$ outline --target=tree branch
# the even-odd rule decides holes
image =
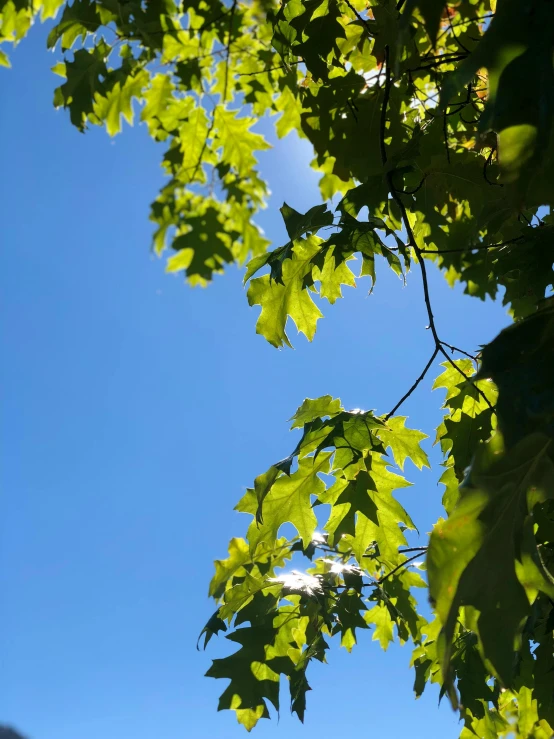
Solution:
[[[252,76],[266,73],[277,70],[284,69],[290,66],[299,64],[303,63],[303,59],[300,60],[266,68],[264,69],[251,72],[244,72],[237,75],[238,77],[245,76]]]
[[[505,186],[501,183],[491,181],[488,177],[488,173],[487,172],[488,168],[491,163],[493,154],[494,154],[496,148],[491,148],[491,150],[484,164],[483,171],[483,176],[485,180],[488,184],[492,186],[502,187]]]
[[[421,557],[423,552],[427,551],[427,547],[413,547],[411,548],[407,548],[403,550],[398,550],[401,552],[409,552],[416,551],[417,553],[402,562],[380,578],[381,579],[375,579],[370,582],[361,584],[361,587],[377,587],[379,586],[401,569],[420,557]],[[334,590],[340,588],[349,588],[345,585],[341,585],[329,589]]]
[[[419,184],[414,188],[410,190],[397,190],[402,194],[411,195],[416,193],[420,190],[424,183],[427,177],[428,173],[426,173],[422,178]]]
[[[440,341],[442,345],[447,347],[448,348],[453,352],[457,352],[469,358],[474,361],[477,361],[477,357],[459,348],[444,341]]]
[[[223,91],[220,102],[225,104],[228,90],[229,71],[231,47],[232,43],[232,27],[235,11],[239,0],[234,0],[230,10],[227,44],[225,48],[225,71]],[[212,113],[212,119],[208,128],[204,142],[192,175],[190,181],[194,180],[198,171],[201,166],[203,157],[207,147],[209,138],[215,126],[217,110],[217,104]]]
[[[434,61],[433,61],[428,64],[418,66],[410,69],[409,71],[412,73],[419,71],[423,71],[435,68],[444,64],[451,63],[463,60],[467,58],[468,54],[459,54],[442,58],[447,55],[443,55]]]
[[[450,23],[448,27],[440,33],[437,37],[437,43],[445,34],[446,36],[450,30],[453,34],[453,28],[468,25],[475,22],[476,23],[492,18],[494,15],[494,13],[489,13],[481,16],[477,16],[460,21],[454,24]]]
[[[384,420],[387,421],[410,396],[416,389],[425,376],[432,365],[439,351],[439,349],[436,345],[432,355],[419,376],[410,388],[397,403],[389,413],[384,416]]]
[[[448,144],[448,126],[447,115],[446,110],[443,117],[443,131],[444,143],[446,154],[447,162],[449,166],[451,164],[449,147]]]
[[[424,254],[437,254],[460,253],[467,253],[475,251],[494,249],[501,248],[523,240],[525,236],[520,236],[509,240],[495,244],[487,245],[477,245],[469,246],[464,248],[444,249],[443,250],[419,249],[419,253]]]
[[[421,551],[418,551],[418,553],[407,559],[403,562],[398,565],[378,580],[374,581],[376,585],[379,585],[396,573],[396,572],[410,563],[421,556]]]
[[[230,58],[230,54],[232,39],[232,30],[233,22],[238,0],[234,0],[230,10],[228,33],[228,38],[226,48],[225,73],[222,100],[223,104],[225,104],[227,96],[229,75]]]
[[[468,381],[472,384],[491,410],[495,410],[486,396],[461,369],[449,355],[443,345],[438,335],[431,304],[427,271],[423,253],[417,243],[411,226],[406,207],[394,185],[392,172],[388,171],[386,177],[389,191],[393,199],[397,203],[408,238],[407,244],[413,248],[419,264],[422,280],[424,299],[429,322],[428,327],[432,334],[434,340],[436,353],[440,352],[451,366]],[[389,46],[385,45],[385,62],[386,66],[385,89],[381,114],[380,129],[381,137],[380,144],[382,164],[386,166],[387,156],[385,141],[387,110],[392,82],[389,58]],[[416,387],[419,382],[415,382]]]

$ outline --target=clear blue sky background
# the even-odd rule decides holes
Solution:
[[[45,52],[45,30],[37,28],[12,56],[13,70],[0,70],[2,297],[2,470],[0,660],[0,722],[11,723],[32,739],[181,739],[185,737],[228,739],[245,736],[231,712],[216,713],[217,698],[226,685],[203,677],[211,656],[222,656],[227,649],[223,639],[213,641],[207,654],[195,650],[196,636],[214,608],[206,596],[214,558],[225,556],[228,538],[243,534],[248,521],[232,508],[254,477],[291,450],[295,440],[285,423],[305,396],[339,395],[346,406],[389,410],[419,373],[432,350],[417,272],[412,273],[407,289],[382,266],[375,293],[368,298],[366,282],[326,311],[312,346],[298,336],[295,351],[276,351],[254,332],[257,309],[248,308],[239,271],[233,269],[206,290],[191,290],[178,277],[165,275],[163,262],[150,255],[148,207],[161,183],[161,149],[149,141],[144,127],[136,126],[113,140],[96,128],[83,136],[71,127],[67,113],[52,109],[52,91],[58,79],[48,71],[60,55]],[[352,656],[336,647],[327,665],[314,668],[305,727],[289,716],[285,698],[280,720],[260,723],[255,736],[293,739],[364,731],[367,736],[451,739],[458,736],[457,720],[445,704],[437,711],[437,690],[414,702],[408,648],[391,647],[385,655],[366,632]],[[318,203],[317,178],[309,168],[310,151],[289,139],[262,156],[261,166],[274,194],[261,222],[270,238],[280,245],[285,237],[278,210],[284,199],[300,211]],[[471,350],[492,337],[507,321],[503,309],[453,292],[438,274],[430,281],[437,320],[443,339]],[[408,465],[408,475],[416,484],[399,496],[424,534],[440,512],[439,455],[433,450],[434,471],[422,474]],[[431,434],[439,419],[440,393],[430,393],[430,379],[404,407],[413,425]]]

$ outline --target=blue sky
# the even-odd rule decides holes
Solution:
[[[333,307],[326,305],[313,345],[297,336],[294,351],[276,351],[253,331],[258,309],[248,308],[239,270],[231,269],[206,290],[188,288],[149,252],[148,206],[160,186],[162,149],[151,143],[141,125],[112,140],[97,128],[83,136],[70,126],[68,115],[51,107],[57,78],[48,71],[60,56],[45,51],[45,29],[36,28],[12,55],[13,69],[0,71],[2,158],[2,342],[2,484],[0,721],[16,726],[31,739],[180,739],[186,737],[230,739],[247,735],[230,712],[215,712],[225,682],[202,678],[211,660],[227,651],[221,639],[212,641],[207,654],[195,651],[196,636],[214,608],[206,596],[214,558],[225,556],[228,539],[244,533],[248,521],[232,508],[254,477],[291,450],[295,441],[286,422],[305,396],[340,395],[345,406],[389,410],[420,372],[432,350],[417,272],[410,275],[407,289],[383,267],[371,297],[364,282]],[[371,736],[454,739],[460,728],[446,704],[437,710],[437,690],[414,702],[408,648],[391,647],[386,654],[364,633],[353,655],[334,649],[327,665],[315,667],[305,726],[289,716],[285,696],[280,721],[261,722],[253,736],[295,739],[359,730]],[[269,237],[279,245],[286,239],[278,210],[283,200],[302,211],[319,202],[316,177],[309,169],[310,152],[291,138],[261,156],[261,167],[274,195],[260,221]],[[490,339],[507,321],[503,307],[463,296],[433,272],[431,286],[439,331],[445,340],[470,350]],[[416,485],[398,495],[424,533],[440,513],[439,455],[433,450],[434,471],[421,474],[408,464],[408,476]],[[440,417],[441,394],[430,393],[431,379],[403,407],[412,424],[432,435]]]

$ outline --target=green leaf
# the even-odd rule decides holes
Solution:
[[[53,48],[61,38],[61,42],[62,50],[71,49],[74,43],[80,37],[83,41],[89,33],[92,34],[100,27],[101,21],[97,11],[98,7],[96,3],[89,0],[73,0],[72,5],[66,4],[61,18],[58,24],[53,27],[48,36],[47,43],[47,48]]]
[[[242,570],[245,564],[251,560],[250,549],[246,541],[240,538],[234,538],[230,541],[229,548],[229,558],[226,560],[215,560],[215,574],[210,583],[209,590],[209,595],[216,598],[221,596],[225,590],[225,586],[231,576]]]
[[[426,453],[421,447],[420,442],[429,436],[417,430],[406,428],[405,423],[408,417],[396,416],[388,419],[385,426],[391,431],[390,435],[384,430],[380,433],[380,437],[383,441],[385,446],[389,447],[393,453],[396,464],[403,470],[406,459],[410,459],[417,468],[421,470],[424,467],[430,467],[429,461]]]
[[[277,100],[276,105],[281,114],[276,126],[276,132],[279,138],[283,138],[293,130],[300,131],[300,118],[301,106],[296,95],[289,87],[285,87]]]
[[[471,360],[455,360],[453,364],[443,363],[444,371],[435,381],[433,388],[446,388],[446,394],[444,406],[449,413],[438,427],[435,444],[440,442],[442,451],[447,457],[446,463],[452,470],[459,482],[463,479],[465,472],[480,444],[488,439],[496,425],[493,408],[496,397],[496,388],[489,383],[474,379],[475,369]],[[447,506],[449,511],[457,498],[457,485],[451,480],[447,482],[450,489]]]
[[[261,541],[271,544],[276,540],[280,527],[285,523],[291,523],[297,530],[306,548],[311,541],[318,522],[312,508],[312,498],[320,495],[325,489],[325,485],[318,475],[329,473],[329,453],[322,453],[317,458],[309,457],[299,460],[298,470],[291,475],[282,475],[278,477],[265,497],[262,510],[263,524],[261,525],[253,521],[248,530],[247,537],[252,551]],[[237,506],[237,510],[256,516],[258,511],[258,500],[254,490],[249,490]]]
[[[213,206],[208,206],[202,215],[190,217],[187,224],[190,229],[187,233],[177,235],[172,244],[172,248],[178,252],[175,256],[168,260],[167,271],[171,272],[184,271],[189,279],[207,281],[211,279],[214,272],[220,271],[224,264],[233,261],[233,255],[225,240],[225,231],[220,219],[218,211]]]
[[[186,120],[179,125],[179,137],[181,142],[179,149],[181,156],[180,167],[178,171],[180,181],[184,184],[197,179],[201,182],[205,182],[205,173],[202,164],[204,154],[209,134],[209,122],[204,108],[196,107],[187,115]]]
[[[307,233],[314,233],[321,228],[333,224],[333,216],[325,205],[315,206],[309,210],[303,215],[284,203],[280,210],[289,236],[292,242],[299,239]]]
[[[353,480],[340,479],[320,497],[321,502],[332,504],[330,516],[324,528],[331,536],[332,541],[336,544],[338,540],[344,539],[351,548],[359,564],[363,567],[366,550],[375,542],[382,556],[392,561],[398,561],[398,547],[406,544],[406,539],[399,524],[403,524],[409,528],[416,528],[408,514],[392,495],[392,491],[410,485],[404,478],[389,471],[385,462],[374,455],[368,460],[368,469],[360,471]]]
[[[551,370],[554,359],[554,307],[549,299],[543,308],[520,322],[503,330],[482,352],[482,365],[478,376],[494,379],[499,391],[497,406],[498,424],[509,447],[527,435],[539,431],[554,438],[554,378]]]
[[[247,730],[251,730],[261,718],[269,718],[267,700],[277,709],[279,708],[279,676],[264,664],[266,648],[275,641],[277,630],[268,624],[239,629],[225,638],[240,645],[240,649],[229,657],[215,660],[205,676],[217,678],[229,678],[231,682],[220,698],[218,710],[231,709],[235,710],[238,720]]]
[[[285,331],[285,326],[288,316],[292,318],[298,330],[311,341],[315,335],[317,320],[323,316],[303,286],[303,280],[310,267],[311,258],[318,252],[319,246],[313,239],[295,243],[291,259],[287,259],[283,265],[283,284],[274,283],[269,276],[252,279],[247,295],[250,305],[261,305],[262,309],[256,325],[256,332],[264,336],[277,349],[285,344],[291,348],[292,345]]]
[[[238,111],[227,110],[220,107],[217,111],[217,144],[222,147],[221,156],[221,161],[233,167],[239,176],[247,176],[256,163],[255,151],[269,149],[269,145],[261,135],[250,131],[250,129],[255,122],[253,118],[237,118]]]
[[[204,641],[203,648],[205,649],[211,638],[215,635],[217,636],[220,631],[227,631],[227,627],[224,621],[220,619],[217,611],[208,621],[202,630],[198,638],[197,647],[203,635],[204,637]]]
[[[394,623],[390,615],[389,610],[385,604],[377,604],[364,615],[365,620],[367,624],[371,624],[375,626],[372,638],[380,643],[382,649],[386,651],[389,645],[394,639]]]
[[[549,29],[554,22],[554,10],[550,3],[540,3],[533,12],[522,15],[520,3],[515,0],[503,0],[477,48],[461,65],[450,86],[445,87],[443,98],[448,101],[454,91],[471,80],[480,68],[487,67],[489,77],[489,91],[485,122],[498,133],[499,160],[504,182],[509,183],[525,177],[527,186],[531,172],[529,166],[537,163],[549,142],[554,112],[554,72],[552,59],[553,43]]]
[[[133,76],[128,76],[122,85],[118,80],[102,97],[96,96],[94,107],[94,113],[101,121],[105,121],[108,134],[112,137],[121,131],[121,116],[131,125],[133,122],[133,99],[139,98],[143,88],[148,80],[148,75],[145,71]]]
[[[323,502],[332,502],[332,509],[330,517],[324,528],[331,535],[331,539],[335,542],[348,534],[355,536],[357,516],[362,515],[378,524],[377,513],[377,507],[369,491],[376,492],[374,482],[366,471],[360,471],[354,480],[339,479],[323,498]]]
[[[440,20],[446,5],[445,0],[407,0],[403,13],[407,18],[412,14],[415,7],[418,7],[425,22],[425,27],[433,44],[435,44],[439,29]]]
[[[145,91],[144,96],[146,103],[141,114],[141,119],[145,121],[151,118],[158,118],[167,108],[169,103],[173,96],[174,86],[169,75],[165,74],[158,74],[151,78],[150,87]]]
[[[465,606],[466,617],[478,635],[481,651],[493,671],[506,686],[512,685],[516,641],[529,610],[529,602],[524,585],[527,577],[534,577],[538,559],[524,532],[532,524],[530,516],[534,503],[554,496],[554,464],[550,458],[552,441],[546,437],[536,434],[524,439],[503,456],[498,435],[482,448],[473,466],[459,503],[450,517],[436,525],[431,536],[427,561],[430,591],[443,627],[444,651],[444,670],[447,675],[456,618],[460,607]],[[554,586],[543,576],[542,587],[548,592],[554,592]],[[532,601],[536,595],[535,582],[528,590]]]
[[[79,130],[84,131],[87,118],[93,113],[94,99],[97,92],[103,90],[102,80],[107,74],[107,69],[101,54],[96,51],[90,52],[82,48],[74,53],[74,61],[65,63],[65,74],[68,81],[55,90],[54,103],[56,107],[63,106],[69,108],[71,121]]]
[[[334,399],[329,394],[316,399],[306,398],[290,420],[294,421],[290,429],[299,428],[319,418],[323,418],[327,416],[334,416],[344,410],[339,399]]]
[[[335,250],[331,249],[326,252],[325,257],[324,264],[322,269],[316,268],[312,273],[314,280],[320,281],[320,288],[319,293],[322,298],[326,298],[331,304],[335,304],[336,300],[342,297],[342,285],[356,287],[356,277],[343,259],[337,260]]]
[[[337,621],[332,633],[340,633],[341,637],[341,644],[349,653],[357,643],[356,629],[368,629],[368,621],[365,619],[367,608],[362,599],[360,593],[355,593],[350,590],[345,590],[339,596],[334,607],[334,611]]]
[[[554,325],[550,297],[554,283],[554,139],[553,6],[550,2],[397,0],[285,0],[277,5],[215,0],[120,2],[0,0],[0,42],[18,43],[38,19],[52,18],[63,4],[60,21],[50,25],[48,44],[62,46],[54,72],[64,78],[54,97],[79,130],[104,123],[110,136],[120,131],[123,117],[131,124],[136,101],[150,139],[164,143],[161,159],[164,182],[151,207],[156,254],[171,244],[168,272],[184,272],[189,285],[205,285],[229,266],[245,264],[249,304],[261,306],[256,329],[276,346],[289,345],[287,318],[311,340],[321,315],[318,297],[333,303],[362,275],[375,279],[383,263],[404,281],[413,257],[425,275],[434,264],[453,288],[460,282],[467,296],[500,301],[517,323],[483,348],[480,373],[469,359],[447,363],[435,386],[447,390],[436,437],[444,456],[441,479],[448,518],[435,526],[427,565],[439,618],[426,625],[413,590],[426,585],[405,550],[412,519],[392,494],[408,482],[398,475],[409,458],[419,470],[428,465],[421,432],[405,428],[405,417],[377,418],[372,411],[345,411],[330,395],[304,401],[291,421],[300,438],[293,452],[258,476],[238,507],[251,515],[246,539],[232,539],[226,559],[217,560],[210,590],[219,607],[201,634],[204,645],[225,628],[236,630],[239,652],[214,664],[213,674],[231,681],[220,701],[249,729],[277,703],[280,674],[289,682],[291,709],[304,719],[311,661],[323,661],[333,636],[349,651],[371,624],[376,638],[386,647],[396,631],[399,642],[414,641],[417,694],[427,682],[438,683],[459,711],[464,739],[510,735],[548,739],[553,736],[552,663],[554,544],[551,486],[554,434]],[[257,168],[258,152],[267,149],[274,125],[278,137],[294,131],[313,149],[312,166],[320,178],[321,201],[302,214],[288,194],[282,212],[290,241],[273,248],[255,221],[271,192]],[[432,288],[425,305],[442,340],[458,342]],[[390,361],[410,363],[402,342],[409,316],[395,329],[400,349]],[[287,181],[304,181],[299,157],[286,160]],[[366,397],[378,403],[381,378],[368,373]],[[346,350],[338,339],[334,349],[354,369],[355,343]],[[387,315],[370,313],[364,342]],[[283,526],[299,536],[277,538]],[[282,571],[293,556],[295,571]]]

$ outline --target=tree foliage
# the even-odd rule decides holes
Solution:
[[[388,267],[403,278],[421,283],[431,338],[428,362],[389,412],[347,410],[332,396],[304,400],[291,420],[301,436],[293,452],[258,476],[236,508],[251,518],[245,537],[231,540],[228,558],[217,561],[210,591],[218,607],[201,634],[205,646],[220,631],[238,647],[234,654],[215,660],[207,675],[228,680],[218,708],[233,710],[247,730],[279,706],[280,684],[288,682],[291,710],[304,719],[310,662],[323,661],[334,636],[349,652],[368,630],[384,650],[394,639],[412,646],[416,696],[433,682],[462,717],[461,737],[552,737],[554,731],[554,307],[550,296],[553,284],[554,81],[553,76],[554,4],[548,0],[282,0],[143,0],[0,0],[0,40],[18,43],[36,16],[52,20],[47,43],[64,57],[53,69],[63,79],[53,96],[79,130],[102,124],[113,136],[139,112],[153,139],[164,143],[163,167],[168,179],[151,207],[156,252],[172,249],[167,271],[182,271],[190,285],[205,285],[229,263],[247,264],[248,302],[261,308],[255,330],[276,347],[291,346],[291,325],[312,341],[322,314],[314,295],[335,303],[343,287]],[[273,121],[279,137],[295,131],[312,145],[322,198],[304,215],[285,203],[281,209],[289,241],[273,249],[254,222],[269,193],[256,168],[256,153],[269,145],[252,125],[263,116]],[[420,469],[430,463],[420,444],[426,435],[408,427],[399,409],[433,367],[440,372],[433,386],[445,395],[435,439],[443,453],[444,516],[434,527],[427,546],[410,547],[405,534],[416,526],[394,493],[408,484],[403,471],[408,458]],[[449,345],[435,321],[427,274],[429,262],[439,267],[450,284],[462,283],[468,296],[501,298],[515,322],[476,355]],[[427,589],[434,616],[424,618],[416,596]]]

